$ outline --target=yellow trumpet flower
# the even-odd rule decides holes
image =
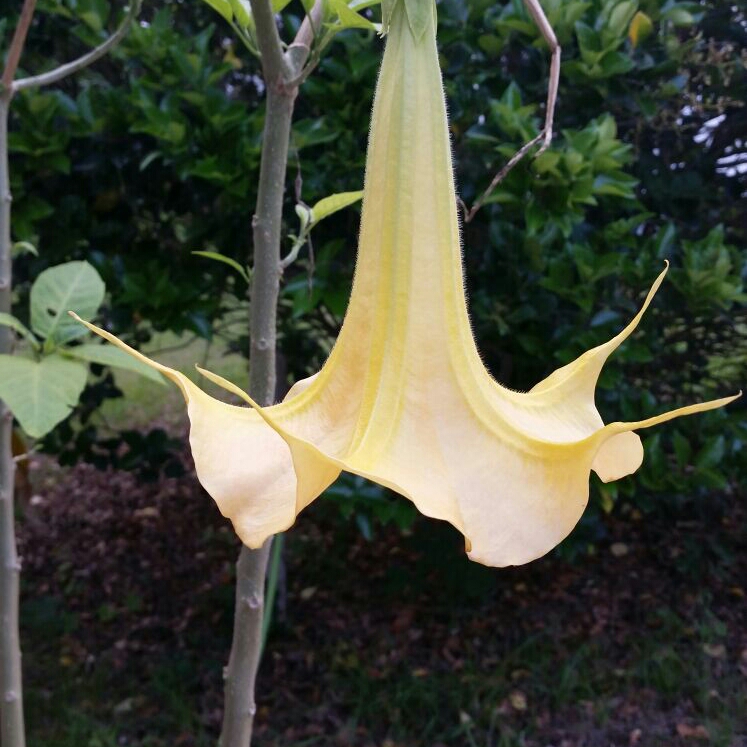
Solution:
[[[524,563],[547,553],[571,531],[588,504],[590,469],[607,482],[635,472],[644,458],[640,439],[633,431],[684,415],[720,407],[735,398],[691,405],[639,422],[604,424],[594,405],[594,390],[604,361],[635,329],[667,271],[658,276],[639,313],[616,337],[561,368],[526,393],[510,391],[493,380],[482,364],[471,331],[464,290],[457,209],[447,118],[435,36],[435,2],[398,1],[391,8],[389,33],[375,98],[366,172],[358,259],[349,307],[337,343],[320,373],[295,385],[283,403],[262,409],[232,383],[206,371],[204,375],[250,404],[251,408],[229,405],[212,398],[182,374],[146,358],[106,332],[88,324],[91,329],[161,372],[182,389],[191,422],[190,441],[199,479],[247,546],[258,548],[270,535],[284,530],[344,470],[369,478],[408,497],[423,514],[450,522],[464,534],[471,559],[498,567]]]

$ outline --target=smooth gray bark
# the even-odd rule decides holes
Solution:
[[[276,321],[281,272],[280,252],[282,212],[293,111],[298,89],[298,79],[308,59],[316,27],[321,23],[322,3],[318,0],[285,54],[283,50],[269,0],[250,0],[267,93],[257,204],[252,222],[254,259],[250,292],[250,373],[249,394],[261,405],[273,404],[276,385]],[[271,542],[257,550],[242,547],[238,561],[233,640],[224,685],[224,718],[220,741],[221,747],[250,747],[255,713],[255,683],[262,652],[262,621],[264,613],[264,588]]]
[[[297,89],[285,90],[281,81],[276,85],[268,84],[258,198],[253,222],[254,259],[250,300],[250,376],[249,393],[259,404],[266,405],[273,403],[276,380],[276,322],[280,275],[280,235],[291,122]],[[246,747],[250,745],[256,708],[254,696],[256,676],[261,656],[262,622],[264,611],[264,587],[271,540],[257,551],[242,547],[237,564],[237,579],[233,638],[229,663],[225,673],[223,726],[220,743],[222,747]]]
[[[254,696],[257,671],[260,663],[265,576],[272,539],[268,540],[260,550],[251,550],[243,545],[236,567],[236,594],[233,638],[229,662],[225,672],[224,695],[224,715],[220,743],[221,747],[248,747],[251,743],[256,704]]]
[[[0,746],[5,747],[25,747],[21,657],[19,637],[19,585],[20,565],[16,546],[14,512],[14,488],[15,466],[12,451],[12,415],[4,403],[0,401],[0,701]],[[11,313],[12,271],[10,222],[11,198],[8,164],[7,129],[11,91],[6,89],[0,93],[0,312]],[[0,326],[0,354],[12,353],[12,333],[8,327]]]
[[[16,549],[14,510],[14,491],[15,463],[12,451],[13,415],[4,403],[0,402],[0,747],[25,747],[21,657],[19,634],[19,591],[20,563]],[[11,41],[0,83],[0,312],[11,313],[12,269],[11,238],[11,198],[8,156],[8,119],[10,103],[16,91],[52,84],[90,65],[103,56],[123,39],[140,9],[142,0],[134,0],[118,30],[103,43],[78,59],[43,74],[19,80],[15,77],[36,5],[36,0],[24,0],[19,19]],[[0,326],[0,354],[12,354],[12,331],[6,326]]]

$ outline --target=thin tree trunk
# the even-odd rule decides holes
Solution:
[[[14,512],[14,483],[15,465],[12,452],[12,415],[4,403],[0,402],[0,746],[5,747],[25,747],[22,687],[21,653],[19,639],[19,584],[20,566],[16,546]],[[8,168],[7,131],[9,106],[11,94],[7,89],[0,94],[0,312],[10,313],[12,275],[10,221],[11,197]],[[12,343],[11,330],[0,325],[0,354],[10,354]]]
[[[224,716],[220,743],[221,747],[250,747],[256,704],[254,698],[256,676],[260,662],[265,578],[269,552],[273,540],[268,540],[261,549],[253,551],[243,545],[236,567],[236,589],[233,638],[230,656],[225,676],[224,693]]]
[[[292,119],[298,88],[297,79],[308,61],[316,30],[321,26],[323,12],[323,0],[317,0],[308,16],[304,19],[293,42],[284,54],[270,0],[250,0],[267,94],[257,203],[253,219],[253,268],[250,295],[250,395],[261,405],[273,404],[276,387],[276,320],[281,270],[280,255],[282,212]],[[238,560],[233,639],[229,661],[225,674],[223,726],[220,739],[220,747],[250,747],[256,706],[254,696],[256,676],[262,653],[262,628],[265,580],[271,545],[269,540],[260,550],[251,550],[243,546]]]
[[[273,404],[276,379],[276,319],[280,274],[280,235],[291,123],[297,89],[286,90],[280,85],[268,87],[257,205],[253,221],[254,267],[252,277],[250,305],[250,370],[249,393],[261,405]]]
[[[280,274],[280,235],[291,123],[297,88],[286,88],[281,77],[268,82],[257,207],[252,221],[254,254],[250,306],[250,378],[249,393],[259,404],[268,405],[274,401],[276,374],[276,321]],[[271,543],[270,539],[260,550],[251,550],[243,546],[238,561],[233,640],[224,685],[224,716],[220,747],[250,747],[256,706],[254,698],[256,676],[260,661],[265,578]]]
[[[0,400],[0,747],[25,747],[21,658],[19,635],[19,588],[20,566],[15,541],[14,496],[15,463],[12,452],[12,435],[13,415],[4,403]],[[0,78],[0,312],[9,314],[11,309],[12,271],[11,240],[11,200],[8,155],[8,119],[10,103],[15,91],[50,85],[94,63],[121,42],[141,8],[142,0],[133,0],[119,28],[101,44],[75,60],[46,73],[19,80],[15,78],[35,9],[37,0],[23,0],[20,16],[9,46],[4,69]],[[0,354],[12,353],[12,333],[9,327],[0,324]]]

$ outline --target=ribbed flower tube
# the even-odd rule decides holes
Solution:
[[[335,347],[319,374],[295,385],[284,402],[270,408],[257,408],[245,393],[215,374],[203,372],[209,379],[243,398],[251,407],[231,406],[210,397],[181,373],[147,359],[106,332],[88,324],[91,329],[150,365],[178,384],[187,402],[191,426],[190,441],[199,479],[249,547],[259,547],[269,535],[289,528],[299,512],[330,486],[342,470],[364,476],[409,498],[423,514],[450,522],[464,534],[470,558],[490,566],[522,564],[547,553],[571,531],[587,505],[591,469],[607,482],[635,472],[644,457],[640,440],[634,431],[683,415],[721,407],[734,397],[692,405],[638,422],[604,424],[594,404],[594,391],[601,368],[611,353],[633,332],[663,279],[666,269],[656,280],[635,319],[613,339],[566,365],[524,394],[508,390],[493,380],[481,362],[471,330],[465,296],[456,198],[446,110],[436,44],[435,4],[430,0],[395,1],[374,104],[366,170],[358,259],[349,307]],[[418,2],[429,6],[418,27],[407,12]]]

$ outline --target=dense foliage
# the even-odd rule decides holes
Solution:
[[[553,368],[614,334],[631,315],[666,258],[673,264],[670,276],[641,328],[607,366],[598,403],[606,419],[638,419],[668,406],[738,390],[747,362],[747,316],[743,286],[747,271],[747,167],[743,135],[747,130],[747,19],[717,0],[696,3],[667,0],[546,0],[543,4],[564,49],[555,141],[550,151],[517,167],[463,232],[473,323],[484,359],[499,381],[524,390]],[[17,260],[18,316],[24,318],[30,283],[46,266],[85,258],[98,269],[110,293],[106,316],[114,331],[144,343],[153,329],[204,336],[225,335],[225,314],[245,301],[246,283],[230,267],[191,254],[208,249],[245,263],[251,255],[250,226],[261,138],[263,87],[257,64],[222,19],[207,6],[161,0],[147,4],[142,22],[113,56],[59,90],[23,92],[14,103],[11,140],[15,239],[36,244],[40,256],[25,255]],[[441,47],[461,197],[470,205],[506,159],[541,126],[550,56],[520,1],[444,0],[439,4]],[[312,203],[328,194],[361,188],[372,92],[382,43],[370,30],[341,33],[301,92],[295,119],[287,195],[287,234],[297,231],[296,198]],[[642,510],[651,510],[667,496],[676,501],[727,488],[743,470],[747,420],[738,405],[645,434],[647,458],[637,477],[594,490],[604,511],[623,493]],[[281,348],[292,380],[316,368],[328,352],[344,313],[355,263],[356,210],[350,208],[314,229],[312,255],[305,253],[285,274],[281,313]],[[121,13],[103,0],[46,1],[34,22],[24,63],[29,73],[45,69],[97,42]],[[412,514],[404,501],[392,502],[376,488],[348,479],[332,491],[343,508],[368,533],[370,515],[406,524]],[[84,421],[93,403],[117,391],[106,378],[90,389],[82,414],[55,443],[89,446],[96,433]],[[281,18],[286,28],[298,25],[301,3],[293,2]],[[248,348],[245,334],[232,334],[227,343],[242,352]],[[589,539],[601,526],[588,517]]]

